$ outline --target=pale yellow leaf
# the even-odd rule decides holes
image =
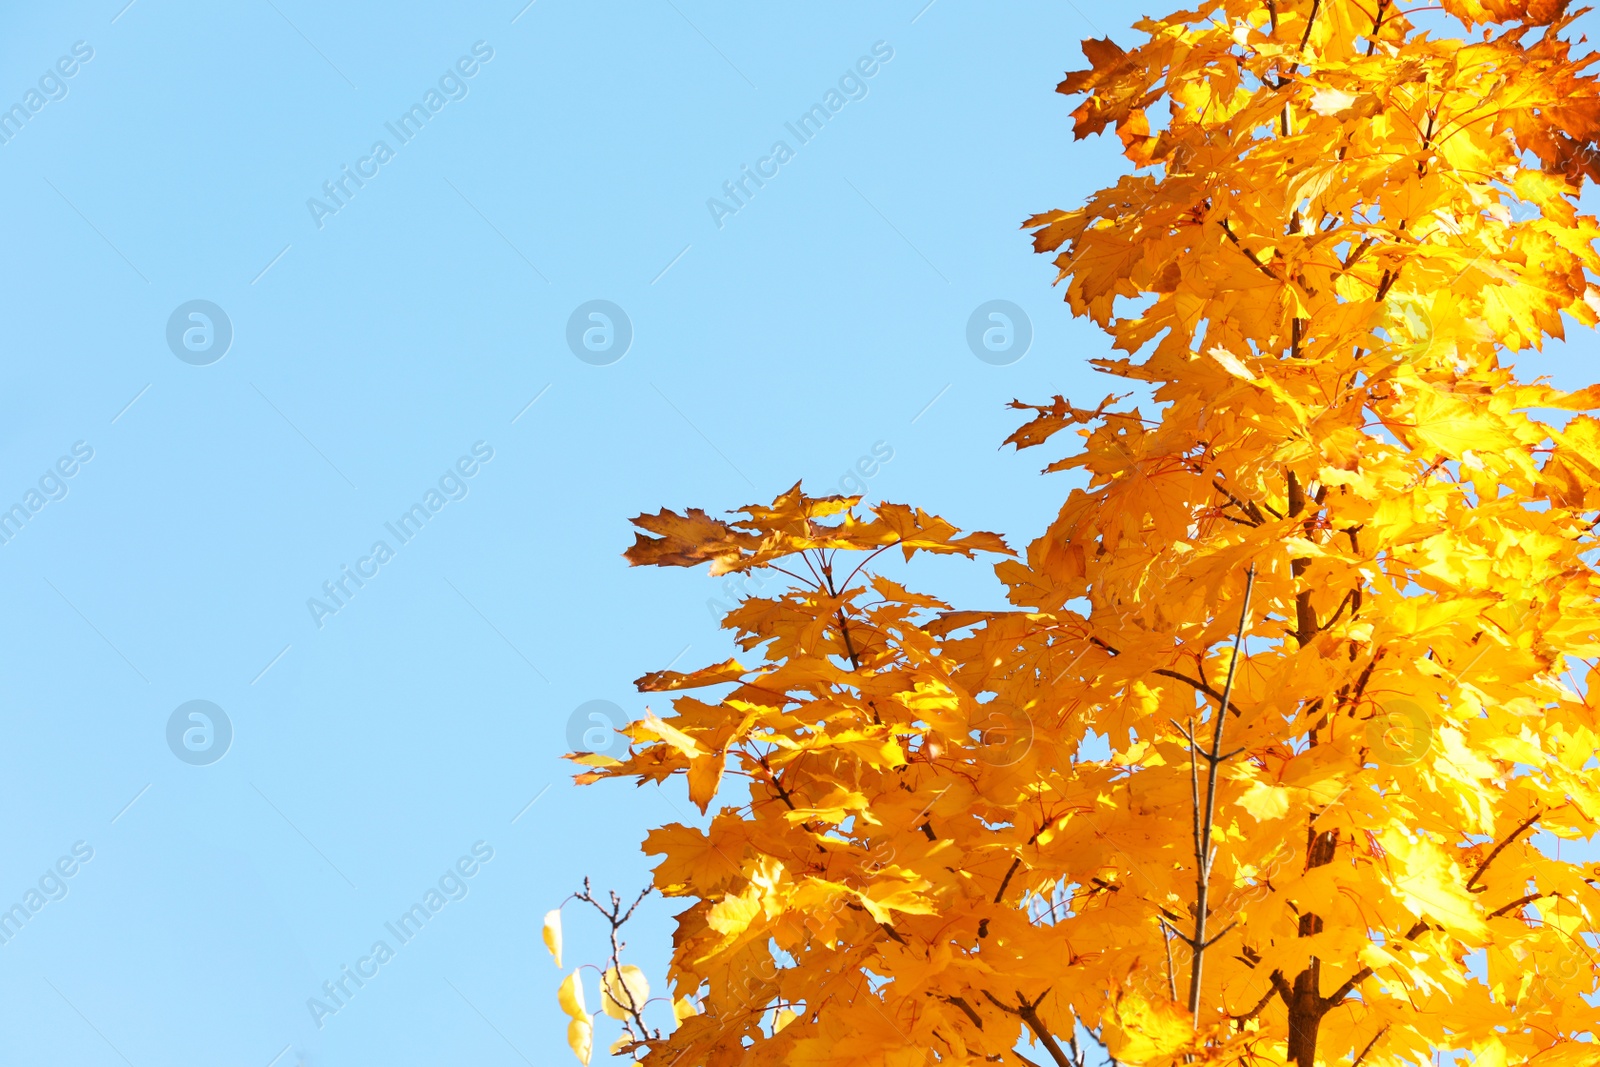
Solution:
[[[1217,361],[1229,374],[1247,381],[1254,381],[1256,376],[1238,357],[1219,345],[1211,348],[1207,354]]]
[[[1323,117],[1335,115],[1349,108],[1356,100],[1356,95],[1336,89],[1326,88],[1318,91],[1312,95],[1310,104],[1312,111]]]
[[[691,758],[706,755],[694,739],[661,719],[647,708],[642,724],[644,728],[678,750],[684,755]]]
[[[575,1018],[569,1023],[567,1031],[568,1044],[579,1061],[587,1067],[592,1053],[593,1035],[593,1025],[587,1018]]]
[[[583,991],[578,971],[574,971],[564,979],[558,990],[558,1001],[562,1010],[574,1019],[588,1019],[589,1015],[586,1010]]]
[[[623,965],[620,969],[610,968],[604,972],[601,982],[603,1012],[610,1017],[625,1021],[642,1008],[648,998],[649,989],[647,980],[641,969],[633,965]]]
[[[1237,802],[1259,821],[1266,821],[1281,818],[1287,813],[1290,805],[1290,795],[1287,789],[1258,780],[1251,782],[1249,787]]]
[[[562,934],[559,909],[548,911],[544,917],[542,935],[544,944],[552,955],[556,966],[561,968]]]

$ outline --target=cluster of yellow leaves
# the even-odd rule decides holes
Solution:
[[[638,1018],[649,999],[648,980],[641,969],[634,965],[614,964],[601,971],[599,981],[602,1014],[626,1022]],[[558,1004],[569,1017],[567,1036],[569,1046],[581,1063],[588,1065],[592,1054],[594,1033],[594,1016],[587,1011],[580,967],[565,977],[558,989]],[[562,965],[562,940],[561,913],[558,908],[545,914],[542,930],[542,938],[557,967]],[[611,1048],[612,1055],[623,1052],[635,1043],[635,1036],[626,1033]]]
[[[1596,872],[1533,842],[1590,838],[1600,827],[1593,661],[1600,655],[1596,525],[1600,515],[1600,393],[1520,380],[1502,357],[1597,320],[1600,223],[1575,207],[1582,180],[1600,178],[1598,82],[1562,37],[1571,21],[1560,1],[1446,0],[1427,30],[1391,0],[1231,0],[1139,25],[1145,44],[1084,43],[1092,68],[1067,76],[1079,137],[1114,128],[1137,171],[1076,209],[1031,218],[1039,250],[1055,252],[1069,307],[1105,328],[1124,357],[1096,362],[1108,373],[1150,386],[1159,411],[1016,404],[1034,414],[1010,442],[1032,448],[1071,428],[1081,447],[1049,467],[1087,479],[1022,555],[911,508],[789,492],[726,523],[698,511],[643,516],[630,561],[732,572],[780,567],[794,587],[741,603],[725,620],[751,661],[646,676],[641,689],[676,693],[672,715],[631,723],[627,758],[587,755],[581,780],[683,776],[702,812],[724,797],[705,830],[670,824],[649,835],[657,889],[684,899],[669,976],[681,1000],[677,1030],[644,1046],[649,1064],[850,1067],[1016,1062],[1019,1037],[1059,1066],[1077,1062],[1088,1034],[1122,1064],[1401,1064],[1453,1048],[1484,1065],[1596,1063]],[[869,569],[878,552],[994,553],[1014,611],[954,611]],[[1210,850],[1204,978],[1189,1007],[1200,853]],[[1222,714],[1223,757],[1211,773],[1189,739],[1210,736]],[[1227,681],[1249,570],[1255,583],[1231,690]],[[1216,817],[1201,831],[1201,790],[1215,773]]]

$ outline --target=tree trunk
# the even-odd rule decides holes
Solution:
[[[1298,1067],[1315,1067],[1319,1026],[1326,1009],[1318,989],[1320,966],[1315,960],[1295,978],[1293,996],[1289,1009],[1287,1059]]]
[[[1288,1013],[1289,1036],[1286,1057],[1297,1067],[1315,1067],[1318,1036],[1321,1019],[1329,1007],[1320,992],[1320,961],[1313,956],[1307,966],[1294,980]],[[1338,836],[1336,831],[1319,833],[1308,826],[1306,870],[1331,863],[1336,853]],[[1324,922],[1312,912],[1300,916],[1298,933],[1302,938],[1322,932]]]

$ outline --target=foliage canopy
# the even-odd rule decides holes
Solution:
[[[1595,529],[1600,513],[1600,395],[1521,379],[1504,357],[1597,321],[1600,223],[1576,206],[1584,179],[1596,180],[1597,81],[1567,40],[1574,16],[1557,0],[1450,0],[1422,9],[1383,0],[1228,0],[1137,24],[1144,43],[1084,42],[1089,68],[1066,75],[1078,138],[1114,130],[1135,170],[1076,209],[1030,218],[1037,250],[1054,254],[1070,309],[1106,330],[1118,355],[1095,364],[1150,391],[1156,409],[1016,403],[1029,419],[1008,441],[1021,450],[1078,438],[1047,470],[1083,472],[1053,523],[1021,553],[907,506],[790,492],[724,522],[697,510],[641,516],[632,563],[788,573],[790,589],[741,603],[725,621],[751,660],[641,678],[641,689],[673,694],[673,715],[631,723],[626,759],[584,754],[582,779],[686,777],[691,799],[708,812],[731,775],[748,788],[701,829],[669,824],[648,836],[658,891],[684,900],[672,957],[676,1028],[647,1032],[615,957],[605,982],[628,1029],[618,1048],[654,1064],[846,1067],[1083,1061],[1091,1040],[1121,1064],[1419,1064],[1437,1050],[1468,1050],[1479,1067],[1595,1063],[1596,868],[1562,860],[1548,842],[1589,838],[1600,826],[1591,660],[1600,652]],[[1012,611],[959,611],[873,571],[878,553],[995,553]],[[575,1048],[593,1038],[576,977]]]

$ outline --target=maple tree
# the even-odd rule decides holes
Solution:
[[[722,521],[697,510],[640,516],[631,563],[784,574],[789,588],[743,601],[724,620],[750,661],[645,676],[640,689],[672,694],[672,711],[627,725],[627,755],[583,754],[581,779],[685,780],[708,826],[664,825],[647,837],[657,891],[682,901],[670,970],[672,1027],[646,1027],[647,982],[620,962],[621,902],[597,906],[613,925],[601,1007],[626,1025],[613,1051],[662,1065],[1088,1063],[1093,1043],[1118,1064],[1418,1064],[1445,1050],[1469,1054],[1477,1067],[1590,1065],[1600,1060],[1595,968],[1600,867],[1560,859],[1558,845],[1600,830],[1592,669],[1600,648],[1595,555],[1600,493],[1600,388],[1571,392],[1515,374],[1511,357],[1597,319],[1600,221],[1577,210],[1583,182],[1597,180],[1598,82],[1569,39],[1575,17],[1559,0],[1454,0],[1409,9],[1389,0],[1229,0],[1139,24],[1143,44],[1083,43],[1091,67],[1066,76],[1078,137],[1114,130],[1135,170],[1079,207],[1029,218],[1037,250],[1054,253],[1070,310],[1105,329],[1120,355],[1094,364],[1148,392],[1153,408],[1040,403],[1008,443],[1039,448],[1070,429],[1078,444],[1046,468],[1085,479],[1025,552],[905,506],[790,492]],[[1012,609],[964,612],[889,579],[875,563],[887,551],[994,555]],[[575,1049],[586,1062],[594,1032],[577,971],[561,987]]]

